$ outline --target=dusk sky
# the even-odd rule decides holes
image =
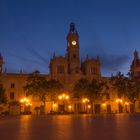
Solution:
[[[133,58],[133,53],[136,48],[140,53],[140,2],[132,1],[130,2],[114,0],[110,1],[80,0],[12,0],[0,0],[0,51],[4,58],[5,63],[4,68],[6,68],[8,72],[17,72],[21,69],[25,72],[32,72],[38,69],[42,73],[49,73],[49,65],[50,59],[55,51],[57,56],[61,55],[65,55],[66,51],[66,36],[68,32],[70,23],[74,22],[80,37],[80,52],[81,60],[84,60],[87,54],[89,54],[89,57],[93,57],[99,56],[101,60],[101,65],[102,75],[109,76],[113,73],[120,71],[127,73]]]

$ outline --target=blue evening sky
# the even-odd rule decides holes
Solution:
[[[54,52],[58,55],[65,55],[66,51],[66,36],[68,32],[70,22],[74,22],[78,31],[80,38],[80,52],[81,60],[84,60],[87,54],[89,54],[89,57],[94,57],[99,56],[101,60],[102,75],[109,76],[113,73],[120,71],[127,73],[133,58],[133,53],[136,48],[140,53],[140,2],[136,1],[123,1],[113,0],[109,1],[101,0],[16,0],[0,0],[0,51],[4,58],[5,63],[4,68],[6,68],[8,72],[17,72],[21,69],[25,72],[31,72],[37,69],[43,73],[49,73],[49,65],[50,59]]]

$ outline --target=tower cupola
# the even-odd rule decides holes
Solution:
[[[67,47],[79,47],[79,36],[74,23],[72,23],[71,22],[70,27],[67,37]]]
[[[138,51],[136,49],[134,52],[134,59],[139,59]]]

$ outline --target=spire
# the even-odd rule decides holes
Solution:
[[[71,22],[73,23],[70,23],[70,27],[69,34],[77,34],[77,31],[75,27],[75,23]]]
[[[139,59],[138,51],[136,49],[134,52],[134,59]]]
[[[54,51],[53,56],[54,59],[56,56]]]

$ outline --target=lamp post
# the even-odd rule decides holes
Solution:
[[[25,113],[29,113],[30,112],[30,108],[32,105],[30,101],[30,100],[25,97],[24,99],[23,97],[20,101],[21,105],[22,105],[23,105],[23,112]],[[22,107],[22,106],[21,106],[21,107]]]
[[[68,107],[70,114],[72,111],[72,105],[69,105]]]
[[[84,112],[86,112],[87,113],[87,108],[89,110],[91,109],[91,105],[88,104],[89,103],[89,99],[88,98],[83,98],[82,102],[84,106]],[[88,104],[88,105],[87,105]]]
[[[119,109],[119,113],[122,113],[123,111],[123,107],[122,106],[123,100],[121,99],[116,99],[115,102],[118,103]]]
[[[125,107],[125,112],[128,113],[128,107],[129,103],[127,101],[124,103]]]
[[[66,94],[62,94],[57,97],[59,98],[57,99],[62,100],[63,104],[63,109],[62,107],[63,114],[65,111],[65,100],[66,102],[69,98],[70,97]]]

